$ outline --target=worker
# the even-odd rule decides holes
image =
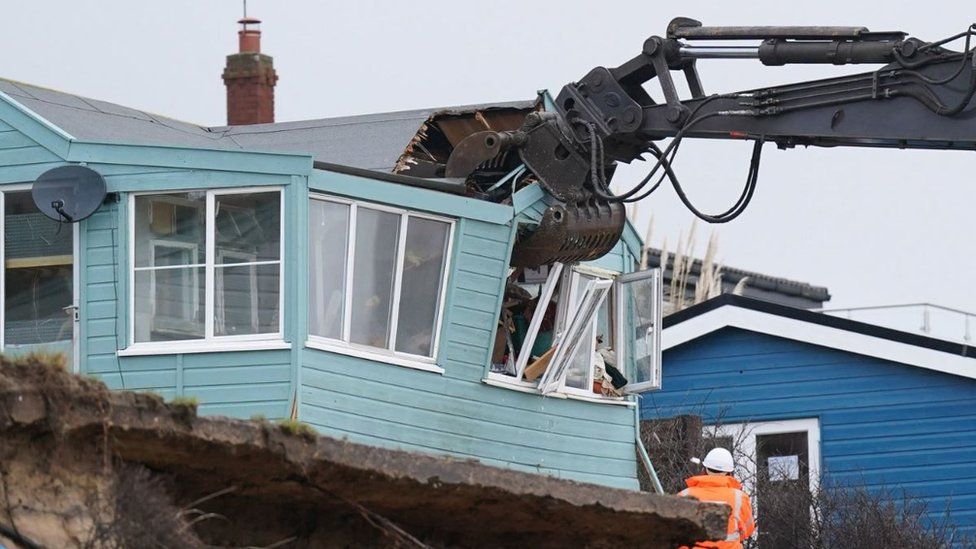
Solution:
[[[695,543],[694,548],[743,549],[742,541],[752,535],[755,529],[749,496],[743,491],[740,482],[733,478],[734,464],[732,454],[724,448],[715,448],[709,452],[701,463],[704,469],[701,475],[691,477],[686,480],[687,487],[677,495],[684,497],[692,497],[704,502],[722,503],[728,505],[731,511],[729,516],[726,539],[720,541],[704,541]]]

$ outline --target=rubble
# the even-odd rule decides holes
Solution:
[[[166,404],[156,395],[108,391],[100,382],[68,374],[41,356],[11,361],[0,357],[0,525],[44,547],[85,547],[109,505],[98,504],[126,466],[150,470],[152,481],[164,489],[203,544],[221,546],[330,547],[375,546],[488,547],[522,546],[545,547],[606,547],[613,546],[672,547],[695,540],[723,535],[728,511],[724,506],[555,479],[545,476],[491,467],[475,462],[384,449],[315,435],[296,425],[197,416],[193,403]]]

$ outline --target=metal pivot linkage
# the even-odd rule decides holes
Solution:
[[[706,27],[691,19],[677,18],[670,23],[666,38],[653,36],[645,41],[641,53],[616,68],[596,67],[579,80],[562,88],[555,101],[556,113],[542,113],[526,121],[527,140],[520,150],[522,161],[553,195],[561,199],[590,194],[611,204],[642,200],[667,177],[685,205],[698,216],[711,222],[727,222],[743,212],[755,189],[762,143],[773,142],[782,149],[800,145],[948,149],[976,150],[976,120],[969,105],[976,91],[976,59],[969,47],[976,26],[937,42],[924,42],[900,32],[872,32],[862,27]],[[686,197],[671,164],[684,137],[754,140],[756,144],[742,196],[728,211],[712,215],[699,212]],[[883,66],[874,72],[734,93],[705,95],[695,61],[703,59],[757,59],[766,65],[879,63]],[[647,154],[657,159],[647,176],[627,191],[611,192],[608,181],[617,163],[642,159]],[[681,99],[672,77],[673,70],[684,73],[692,97]],[[657,78],[665,103],[658,104],[642,86]],[[945,44],[965,38],[963,52],[947,50]],[[735,41],[733,45],[699,44],[703,41]],[[666,147],[658,147],[655,141],[672,138]],[[740,45],[746,40],[759,40],[759,45]]]

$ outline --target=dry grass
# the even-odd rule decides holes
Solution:
[[[667,272],[670,266],[671,277],[664,293],[664,303],[665,313],[669,314],[715,297],[722,293],[722,266],[717,260],[718,248],[718,234],[714,231],[710,234],[701,265],[700,274],[694,275],[692,271],[695,263],[697,236],[697,220],[693,222],[686,237],[683,233],[679,233],[677,244],[673,252],[669,250],[668,240],[666,236],[662,242],[659,266],[663,272]],[[647,225],[640,264],[642,270],[649,268],[648,248],[653,232],[654,219],[652,215]],[[687,295],[691,284],[694,284],[694,291],[690,299]]]

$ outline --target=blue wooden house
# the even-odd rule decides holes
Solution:
[[[102,379],[109,387],[199,399],[199,413],[240,417],[295,418],[328,435],[374,445],[474,459],[493,465],[618,487],[637,488],[638,450],[636,397],[605,395],[592,386],[593,368],[588,359],[544,379],[546,386],[511,375],[513,345],[498,331],[507,287],[520,282],[523,291],[558,293],[556,331],[576,321],[567,304],[605,288],[593,321],[578,321],[580,331],[601,329],[604,339],[621,341],[637,327],[622,284],[638,263],[642,241],[628,224],[617,247],[600,259],[581,265],[556,266],[515,281],[509,259],[519,231],[531,230],[552,200],[536,183],[524,183],[503,203],[465,195],[453,182],[416,176],[421,154],[448,145],[435,141],[474,120],[519,119],[529,110],[546,108],[542,101],[212,129],[100,101],[0,79],[0,198],[3,210],[3,353],[50,350],[66,352],[75,371]],[[78,223],[63,225],[40,216],[30,197],[31,182],[48,169],[70,164],[87,166],[105,177],[109,196],[94,215]],[[631,336],[631,350],[617,349],[621,368],[632,381],[655,384],[649,356]]]
[[[702,415],[705,424],[721,423],[715,430],[705,426],[705,434],[721,446],[734,439],[741,452],[740,474],[753,478],[764,470],[772,481],[852,485],[909,494],[927,505],[932,518],[957,525],[960,536],[976,534],[976,459],[976,351],[968,346],[727,294],[665,317],[662,391],[641,395],[641,414],[646,420],[686,413]],[[762,488],[758,488],[759,526],[762,532]]]

